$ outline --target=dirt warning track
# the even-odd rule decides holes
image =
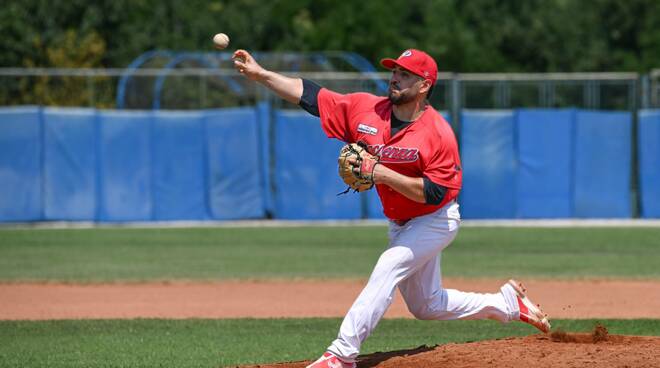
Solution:
[[[186,282],[125,284],[91,284],[87,285],[39,283],[14,283],[0,284],[0,320],[96,319],[151,318],[213,318],[342,317],[364,285],[364,281],[232,281],[201,283]],[[523,280],[530,296],[538,304],[553,318],[583,319],[588,318],[660,318],[660,298],[649,298],[650,295],[660,295],[660,281],[618,281],[606,280],[572,281]],[[444,287],[467,291],[496,292],[505,280],[444,279]],[[412,318],[398,293],[385,318],[399,317]]]

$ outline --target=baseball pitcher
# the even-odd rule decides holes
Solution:
[[[380,257],[366,285],[344,318],[337,337],[322,356],[307,368],[355,367],[361,344],[369,336],[390,305],[397,286],[410,311],[416,318],[426,320],[493,319],[505,322],[516,320],[527,322],[545,333],[551,329],[547,317],[527,296],[521,284],[511,279],[498,292],[490,294],[472,293],[442,288],[440,272],[440,254],[456,237],[460,224],[458,197],[462,182],[462,168],[455,136],[450,126],[427,101],[437,79],[437,66],[432,57],[422,51],[409,48],[396,59],[382,59],[380,65],[392,71],[387,98],[364,93],[340,94],[321,87],[309,80],[288,77],[262,68],[246,50],[237,50],[234,54],[234,66],[240,74],[267,87],[284,99],[301,107],[311,114],[320,117],[321,127],[328,136],[348,143],[339,154],[339,172],[349,187],[357,191],[367,190],[375,186],[389,222],[389,244]]]

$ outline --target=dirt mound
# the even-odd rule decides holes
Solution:
[[[619,367],[660,367],[660,337],[608,335],[606,329],[597,327],[593,333],[576,333],[556,332],[550,335],[537,335],[520,338],[514,338],[466,343],[449,344],[433,347],[420,347],[416,349],[366,355],[359,358],[358,368],[374,367],[383,368],[414,368],[449,367],[457,368],[498,367]],[[251,366],[251,368],[304,368],[310,361]]]

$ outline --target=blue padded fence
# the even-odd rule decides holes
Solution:
[[[574,142],[573,201],[573,216],[583,218],[622,218],[631,217],[632,213],[630,192],[631,164],[631,149],[632,117],[629,112],[614,112],[580,111],[576,114]]]
[[[208,185],[207,191],[210,214],[213,219],[258,218],[264,216],[267,187],[263,177],[262,157],[260,155],[261,142],[258,111],[251,109],[240,108],[227,110],[206,116],[206,129],[205,136],[207,151],[203,153]]]
[[[602,218],[627,218],[632,216],[630,202],[631,143],[632,120],[629,112],[588,111],[571,109],[565,110],[522,109],[501,111],[462,111],[461,143],[464,172],[464,185],[460,202],[463,218],[572,218],[579,217]]]
[[[375,191],[337,196],[345,187],[337,175],[336,156],[342,142],[327,139],[320,128],[318,119],[302,111],[272,110],[265,104],[253,107],[185,112],[171,111],[104,111],[84,109],[25,107],[0,109],[0,221],[84,220],[91,221],[218,220],[273,217],[284,219],[338,219],[383,218],[381,204]],[[464,185],[460,200],[463,218],[627,218],[631,216],[631,174],[632,120],[631,113],[577,110],[466,110],[462,112],[460,139],[464,173]],[[640,210],[641,217],[660,218],[660,110],[640,112],[637,138]]]
[[[96,184],[97,180],[97,156],[96,143],[98,136],[96,118],[96,111],[89,109],[50,109],[43,110],[44,147],[43,178],[44,216],[45,220],[87,220],[96,218],[97,200]]]
[[[143,221],[152,219],[153,208],[152,204],[151,151],[151,126],[153,118],[151,113],[143,112],[127,112],[119,110],[99,113],[98,121],[101,128],[100,137],[100,164],[102,175],[101,179],[99,221]]]
[[[206,192],[205,178],[203,114],[196,112],[163,112],[159,111],[154,113],[154,117],[151,136],[152,215],[154,220],[197,219],[206,219],[208,215],[205,198]]]
[[[572,216],[572,197],[571,193],[572,173],[572,143],[574,111],[570,110],[520,110],[515,114],[517,133],[516,139],[519,165],[517,174],[516,193],[517,199],[516,213],[518,218],[566,218]]]
[[[43,205],[42,186],[44,182],[42,176],[43,139],[41,114],[39,109],[34,107],[0,109],[0,221],[28,221],[43,218]]]
[[[517,186],[516,175],[518,168],[517,154],[515,143],[515,121],[513,111],[463,111],[461,119],[461,155],[463,170],[463,187],[459,201],[462,217],[483,218],[516,218],[516,190]]]
[[[78,220],[102,221],[195,220],[261,218],[266,216],[268,193],[262,162],[267,159],[260,148],[264,143],[260,125],[268,124],[260,119],[266,116],[261,107],[190,112],[142,112],[102,111],[87,109],[57,109],[32,107],[0,110],[0,221]]]
[[[640,204],[640,211],[641,217],[650,218],[660,218],[660,110],[642,110],[639,115],[638,138],[639,174]]]

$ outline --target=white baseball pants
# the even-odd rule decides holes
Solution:
[[[493,319],[505,322],[516,319],[519,312],[517,302],[512,294],[503,292],[492,294],[469,293],[456,290],[442,288],[440,272],[441,251],[449,245],[457,235],[460,222],[460,216],[457,203],[453,201],[434,213],[412,219],[404,225],[400,226],[390,221],[389,228],[389,245],[379,258],[367,284],[350,309],[342,322],[337,339],[329,346],[328,351],[348,362],[354,362],[359,353],[361,344],[371,333],[390,305],[397,285],[410,311],[417,319],[430,320],[481,319]]]

